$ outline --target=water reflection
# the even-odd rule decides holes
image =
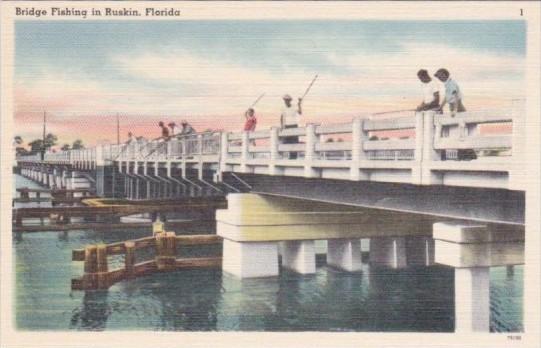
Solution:
[[[107,321],[111,312],[107,299],[108,295],[108,291],[104,290],[97,291],[86,291],[84,294],[81,307],[78,309],[74,310],[70,323],[70,328],[75,328],[87,330],[103,330],[106,326]]]

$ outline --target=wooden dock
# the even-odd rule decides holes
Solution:
[[[58,232],[78,230],[109,231],[122,230],[137,228],[148,228],[152,227],[153,222],[133,222],[119,223],[97,222],[89,222],[85,223],[43,224],[16,226],[12,227],[13,233],[26,233],[49,232]],[[209,223],[215,224],[214,220],[210,221],[194,220],[189,220],[185,221],[169,221],[163,224],[167,229],[184,228],[191,228],[195,226],[201,226],[202,224]]]
[[[72,261],[84,261],[84,275],[80,278],[72,279],[71,290],[87,290],[106,289],[117,282],[160,272],[174,271],[182,269],[207,268],[220,268],[222,263],[222,257],[177,258],[177,246],[218,244],[222,243],[222,238],[216,235],[186,235],[178,236],[173,232],[159,232],[154,236],[108,244],[89,245],[82,249],[72,250]],[[136,254],[137,250],[155,248],[155,256],[153,260],[136,263]],[[110,255],[124,255],[124,267],[109,271],[108,259]]]
[[[108,216],[118,217],[137,214],[148,213],[183,212],[184,211],[206,211],[224,208],[228,205],[224,197],[213,196],[211,197],[191,197],[178,200],[161,202],[145,202],[125,204],[117,204],[90,206],[50,207],[24,208],[13,209],[12,219],[15,227],[22,227],[24,218],[48,218],[60,224],[70,224],[71,217],[85,217]]]

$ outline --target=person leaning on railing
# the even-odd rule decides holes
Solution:
[[[436,72],[434,76],[440,80],[444,84],[445,90],[445,95],[443,101],[437,110],[442,111],[444,107],[448,102],[449,106],[449,110],[453,118],[457,112],[465,112],[466,110],[463,104],[462,99],[463,99],[461,91],[458,85],[454,80],[450,78],[450,74],[447,69],[441,68]]]
[[[180,135],[184,135],[195,134],[196,132],[196,131],[186,120],[182,120],[181,123],[182,129],[181,127]]]
[[[294,108],[292,104],[292,97],[286,93],[282,98],[284,101],[285,106],[282,110],[281,117],[281,127],[286,129],[291,128],[298,128],[300,117],[302,114],[302,98],[298,98],[297,108]],[[298,136],[289,136],[284,138],[284,144],[294,144],[298,143]],[[297,152],[289,152],[289,159],[297,159]]]
[[[442,112],[445,105],[448,104],[451,117],[455,117],[456,113],[459,113],[467,111],[462,102],[463,96],[458,84],[454,80],[450,78],[450,74],[447,69],[441,68],[433,75],[440,80],[444,84],[445,90],[445,95],[443,101],[436,111]],[[466,125],[463,120],[460,120],[461,125],[449,126],[442,129],[441,137],[450,137],[463,139],[465,136],[474,135],[477,131],[477,124],[472,124]],[[471,160],[477,158],[476,152],[472,149],[459,149],[457,152],[457,160]],[[446,152],[445,149],[442,153],[442,159],[446,159]]]
[[[417,75],[419,79],[422,83],[423,89],[423,100],[421,104],[416,108],[416,111],[420,111],[437,110],[439,107],[439,99],[440,101],[439,91],[434,81],[430,77],[427,70],[423,69],[418,71]]]

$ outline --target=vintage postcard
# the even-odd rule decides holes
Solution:
[[[1,5],[1,347],[493,347],[539,347],[540,337],[540,23],[540,2],[316,2],[4,1]]]

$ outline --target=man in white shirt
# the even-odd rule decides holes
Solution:
[[[426,69],[422,69],[418,71],[417,75],[419,79],[423,84],[423,102],[417,107],[416,111],[422,111],[435,110],[439,108],[439,99],[440,99],[438,87],[435,83],[430,77]]]
[[[292,97],[287,94],[283,96],[285,106],[282,110],[281,117],[281,128],[297,128],[299,124],[300,118],[302,114],[302,98],[298,98],[297,108],[294,108],[292,104]],[[284,137],[284,144],[294,144],[298,143],[298,136]],[[289,152],[289,159],[297,159],[297,153],[295,152]]]

